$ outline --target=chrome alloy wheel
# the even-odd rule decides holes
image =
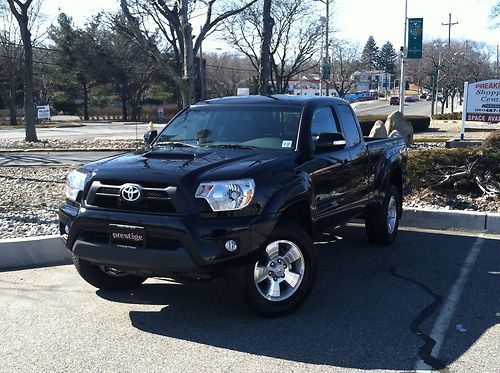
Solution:
[[[254,280],[256,288],[265,299],[276,302],[285,300],[292,296],[299,287],[303,279],[305,271],[305,260],[301,251],[297,245],[290,241],[284,240],[279,240],[271,243],[266,247],[266,258],[256,263],[254,271]]]
[[[100,269],[106,274],[110,276],[117,277],[124,277],[129,275],[129,274],[118,269],[112,267],[104,266],[99,266]]]
[[[397,200],[395,196],[391,195],[388,205],[387,210],[387,230],[390,235],[394,232],[396,226],[398,209],[397,206]]]

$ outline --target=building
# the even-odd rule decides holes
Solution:
[[[326,96],[326,90],[324,84],[325,83],[320,80],[319,76],[314,76],[309,78],[303,75],[300,79],[290,79],[288,87],[288,93],[294,95],[319,96],[321,91],[321,96]],[[330,96],[337,96],[337,93],[334,88],[330,84],[330,88],[329,92]]]
[[[372,70],[370,71],[361,71],[354,73],[353,77],[357,82],[357,86],[352,90],[358,92],[375,91],[382,92],[393,89],[395,84],[394,75],[386,72],[383,70]]]

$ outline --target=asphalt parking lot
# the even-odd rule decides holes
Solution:
[[[323,237],[316,245],[320,265],[316,286],[309,301],[293,315],[275,319],[260,318],[248,310],[226,286],[223,279],[203,284],[178,284],[160,279],[151,279],[134,291],[114,293],[98,291],[81,280],[72,266],[65,266],[5,272],[0,273],[0,371],[139,371],[143,372],[164,371],[234,371],[241,372],[314,371],[407,371],[447,367],[452,372],[500,372],[500,241],[496,239],[402,230],[393,247],[375,247],[368,244],[362,228],[347,227]]]

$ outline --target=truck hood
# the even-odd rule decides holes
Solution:
[[[144,183],[178,184],[191,183],[202,181],[232,179],[251,177],[259,168],[259,173],[267,166],[286,159],[295,158],[294,153],[273,150],[257,149],[199,148],[161,147],[163,148],[148,148],[131,153],[124,154],[107,158],[87,164],[83,168],[92,172],[94,180],[102,180],[143,184]]]

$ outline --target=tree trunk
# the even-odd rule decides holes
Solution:
[[[125,87],[122,87],[122,109],[123,119],[124,121],[128,120],[127,105],[127,97]]]
[[[179,13],[183,38],[184,49],[183,58],[183,71],[180,89],[183,101],[183,107],[186,107],[193,103],[195,99],[194,90],[194,57],[193,44],[192,27],[189,21],[188,8],[189,0],[182,0],[180,10],[179,8]]]
[[[24,48],[24,60],[25,64],[24,69],[24,105],[25,117],[26,135],[25,140],[31,142],[37,142],[38,140],[35,127],[36,123],[33,76],[33,51],[31,41],[31,34],[28,28],[28,21],[27,10],[22,15],[22,21],[20,24],[21,35]]]
[[[88,87],[86,80],[83,80],[82,84],[84,99],[84,104],[83,102],[84,108],[84,120],[88,121],[89,120],[88,107],[89,96]]]
[[[260,58],[259,85],[259,95],[269,95],[269,87],[268,87],[270,72],[270,47],[272,35],[272,30],[274,22],[271,16],[271,10],[272,0],[264,0],[263,13],[263,24],[262,37]]]
[[[11,91],[10,93],[10,98],[9,96],[6,100],[9,111],[9,121],[10,125],[16,125],[17,123],[17,113],[15,97],[15,92],[13,96]]]

